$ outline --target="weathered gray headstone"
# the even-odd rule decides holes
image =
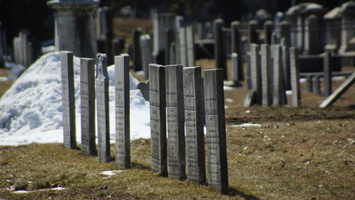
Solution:
[[[152,171],[159,173],[163,176],[168,176],[167,165],[167,148],[166,125],[166,96],[165,73],[165,67],[160,65],[150,64],[149,67],[150,76],[149,83],[150,110],[150,116],[151,138],[152,166]]]
[[[318,20],[316,15],[311,15],[306,19],[305,34],[305,38],[304,43],[305,41],[304,48],[304,54],[314,55],[315,54],[319,54],[320,52],[320,40],[319,27]]]
[[[261,102],[263,106],[270,106],[272,102],[271,94],[272,95],[271,87],[270,66],[270,47],[268,44],[265,44],[261,45],[261,52],[260,50],[261,58],[261,80],[262,98],[262,102]]]
[[[185,67],[187,67],[188,59],[186,49],[187,49],[186,38],[186,31],[185,27],[180,27],[179,30],[179,46],[180,54],[179,52],[180,58],[180,63]]]
[[[350,26],[355,23],[355,14],[354,16],[355,10],[355,2],[351,1],[348,2],[341,5],[341,11],[342,18],[341,22],[342,26],[341,37],[341,46],[338,52],[342,54],[351,51],[355,51],[355,44],[353,41],[353,39],[355,35],[355,31],[353,27],[354,26]]]
[[[185,110],[186,152],[188,180],[194,182],[201,184],[206,184],[205,154],[204,141],[204,132],[203,127],[204,119],[203,96],[203,91],[201,73],[201,67],[188,67],[184,69],[183,75],[184,83],[184,102]]]
[[[130,152],[130,109],[129,76],[129,56],[126,54],[124,54],[119,56],[115,56],[115,108],[116,134],[116,142],[115,146],[116,152],[116,166],[120,168],[129,168],[131,163]]]
[[[290,50],[290,60],[291,78],[292,97],[292,106],[296,107],[301,106],[301,94],[299,78],[299,58],[298,60],[299,54],[298,49],[294,47],[291,47]]]
[[[256,102],[259,104],[261,104],[261,99],[262,95],[261,90],[261,78],[260,73],[261,69],[260,64],[260,50],[259,45],[255,44],[250,44],[251,54],[251,70],[250,68],[251,74],[251,90],[254,90],[256,93]]]
[[[208,70],[204,71],[205,107],[206,129],[207,130],[206,137],[208,165],[208,184],[210,188],[213,188],[224,194],[228,193],[228,170],[227,159],[226,136],[225,118],[224,101],[223,78],[223,73],[222,69],[215,69],[213,70]]]
[[[195,66],[195,48],[194,43],[195,45],[194,35],[193,26],[191,25],[186,27],[186,45],[187,49],[186,49],[188,61],[187,64],[187,66]]]
[[[61,54],[61,70],[62,92],[62,105],[63,127],[63,143],[66,148],[77,148],[76,141],[76,135],[75,112],[75,96],[74,85],[73,52],[63,51]]]
[[[167,117],[168,149],[168,176],[173,178],[186,179],[186,170],[185,147],[184,105],[183,82],[183,65],[169,65],[165,67],[166,81],[166,113]]]
[[[96,58],[96,86],[95,93],[96,91],[97,114],[97,123],[98,145],[98,157],[99,161],[104,162],[108,162],[111,160],[110,151],[110,140],[109,107],[109,93],[108,89],[109,85],[109,78],[107,72],[107,56],[104,54],[98,54]]]
[[[151,37],[147,34],[143,34],[145,35],[141,35],[140,40],[141,49],[142,57],[142,67],[144,72],[144,76],[147,80],[149,77],[149,64],[152,63],[153,63],[152,48]]]
[[[81,108],[81,145],[82,143],[81,151],[85,154],[92,155],[96,155],[95,126],[95,60],[90,58],[80,58],[80,86]]]

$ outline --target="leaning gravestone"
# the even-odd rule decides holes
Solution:
[[[204,133],[203,126],[204,120],[203,97],[203,91],[201,73],[201,67],[186,67],[183,72],[184,86],[184,97],[186,136],[186,152],[188,179],[189,181],[201,184],[205,184],[206,182],[205,155],[204,140]]]
[[[115,146],[116,152],[116,166],[122,168],[130,168],[130,98],[129,87],[130,89],[129,82],[129,56],[125,54],[126,55],[115,56],[115,99],[116,123],[116,142]]]
[[[90,58],[80,58],[80,86],[81,108],[81,141],[82,145],[81,149],[84,154],[93,155],[97,154],[96,153],[95,130],[95,70],[95,60]]]
[[[63,51],[61,54],[61,70],[62,92],[62,105],[63,127],[63,143],[66,148],[76,148],[76,136],[75,113],[75,101],[74,80],[73,57],[73,52]]]
[[[204,71],[205,107],[206,129],[207,130],[206,137],[207,150],[208,164],[208,183],[210,188],[216,189],[220,192],[225,194],[228,193],[228,170],[227,161],[226,138],[225,116],[224,103],[223,78],[223,69],[216,69],[214,70],[208,70]]]
[[[109,126],[110,128],[109,121],[109,93],[108,89],[109,85],[109,78],[107,72],[107,56],[104,54],[97,54],[96,61],[96,89],[97,115],[97,122],[98,144],[98,157],[99,161],[103,162],[107,162],[111,160],[110,153],[110,131]]]
[[[163,176],[167,176],[167,148],[166,125],[166,110],[165,71],[165,67],[160,65],[150,64],[149,67],[149,74],[150,78],[149,85],[150,112],[151,139],[152,165],[152,171],[159,173]]]
[[[185,147],[184,105],[183,86],[183,65],[169,65],[165,67],[166,81],[166,111],[167,119],[168,147],[168,176],[173,178],[186,179],[186,170]]]

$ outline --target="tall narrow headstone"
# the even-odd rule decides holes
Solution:
[[[144,76],[147,80],[149,77],[149,64],[152,63],[153,63],[152,48],[151,37],[147,34],[145,34],[140,37],[140,41],[142,56],[142,67],[144,72]]]
[[[257,21],[253,20],[249,22],[248,33],[248,38],[249,44],[253,44],[252,43],[258,44],[259,43],[259,39],[257,31],[256,32],[257,26]]]
[[[81,108],[81,143],[82,145],[81,150],[84,154],[91,155],[96,155],[95,128],[95,60],[90,58],[80,58],[80,86]]]
[[[179,46],[180,54],[179,52],[180,58],[180,63],[185,67],[187,67],[188,59],[186,49],[187,49],[186,38],[186,34],[185,29],[186,31],[185,27],[180,27],[179,30]]]
[[[142,55],[140,41],[140,37],[142,34],[142,29],[140,28],[138,28],[133,31],[133,55],[134,67],[134,71],[138,71],[142,70]]]
[[[228,193],[228,170],[227,159],[226,136],[225,118],[224,101],[223,78],[223,73],[222,69],[215,69],[213,70],[208,70],[204,71],[205,107],[206,131],[207,129],[206,137],[208,165],[208,184],[210,188],[213,188],[224,194]]]
[[[224,79],[228,79],[227,74],[226,52],[224,36],[222,28],[224,27],[224,21],[221,19],[216,19],[214,22],[214,29],[215,45],[214,49],[215,55],[215,67],[223,69],[224,77]]]
[[[301,106],[301,94],[299,78],[299,53],[297,48],[293,47],[291,47],[290,50],[290,61],[291,79],[292,97],[292,106],[295,107]]]
[[[285,104],[285,94],[283,82],[283,75],[281,55],[281,46],[279,45],[273,45],[272,50],[273,48],[273,105],[276,106],[280,106]]]
[[[234,77],[239,81],[244,81],[243,58],[242,60],[243,54],[242,49],[242,45],[240,29],[240,23],[239,21],[235,21],[231,23],[231,53],[237,53],[238,57],[237,62],[237,67],[238,77]]]
[[[251,74],[251,90],[255,91],[256,93],[256,100],[258,104],[261,104],[261,99],[262,95],[261,90],[261,86],[260,65],[260,50],[259,45],[255,44],[250,44],[251,52],[251,70],[250,68]]]
[[[187,57],[188,59],[187,66],[195,66],[195,49],[194,42],[195,44],[194,35],[193,26],[191,25],[186,27],[186,47]]]
[[[73,52],[63,51],[61,54],[61,69],[62,91],[62,105],[63,127],[63,139],[64,139],[63,143],[66,148],[77,148],[76,141],[76,135],[75,112],[75,96],[74,85]]]
[[[291,89],[290,76],[290,71],[289,50],[289,46],[287,42],[286,38],[282,37],[280,42],[282,54],[282,62],[283,80],[284,88],[285,90],[289,90]]]
[[[285,38],[285,43],[288,45],[292,44],[291,43],[291,27],[289,22],[287,21],[282,21],[279,26],[280,34],[279,32],[280,38]]]
[[[96,91],[97,114],[97,123],[98,145],[98,157],[99,161],[104,162],[108,162],[111,160],[110,151],[110,140],[109,107],[109,93],[108,89],[109,85],[109,79],[107,71],[107,56],[104,54],[98,54],[96,58],[96,86],[95,93]]]
[[[129,168],[131,163],[130,152],[130,109],[129,76],[129,56],[126,54],[124,54],[119,56],[115,56],[115,113],[116,131],[115,129],[116,137],[116,142],[115,146],[116,152],[116,166],[120,168]]]
[[[165,73],[165,67],[160,65],[150,64],[149,67],[150,76],[149,87],[150,111],[151,142],[152,162],[152,171],[159,173],[163,176],[168,176],[167,165],[167,148],[166,125],[166,96]]]
[[[316,15],[310,15],[306,20],[305,32],[305,36],[304,43],[305,41],[304,48],[304,54],[311,54],[309,55],[319,54],[320,52],[320,40],[319,27],[318,20]]]
[[[268,21],[264,22],[264,44],[271,44],[272,35],[274,27],[274,23],[271,21]]]
[[[183,65],[169,65],[165,67],[166,81],[166,108],[167,122],[168,144],[167,142],[168,150],[168,176],[173,178],[184,179],[186,178],[186,170],[185,147],[184,105],[183,86]]]
[[[327,96],[331,95],[332,91],[332,81],[331,72],[332,74],[331,65],[331,54],[329,52],[325,52],[327,53],[324,53],[324,62],[323,60],[324,68],[324,96],[328,97]]]
[[[201,184],[205,184],[206,182],[205,156],[203,123],[204,123],[203,95],[203,91],[201,73],[201,67],[188,67],[184,69],[183,75],[184,83],[184,103],[185,109],[186,143],[186,155],[187,163],[188,181],[195,182]]]
[[[270,81],[271,83],[270,70],[270,47],[268,44],[264,44],[262,45],[261,46],[261,52],[260,50],[261,58],[261,80],[262,98],[262,102],[261,102],[263,106],[270,106],[272,102],[271,94],[271,86]]]

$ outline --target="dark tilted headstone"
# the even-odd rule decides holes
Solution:
[[[250,70],[251,78],[251,90],[254,90],[256,93],[256,102],[259,104],[261,104],[261,95],[262,97],[261,90],[261,78],[260,73],[261,69],[260,64],[260,50],[259,45],[255,44],[250,44],[251,54],[251,66]]]
[[[61,54],[61,70],[62,92],[62,105],[63,127],[63,143],[66,148],[77,148],[76,141],[76,135],[75,112],[75,96],[74,85],[73,52],[63,51]]]
[[[167,168],[167,148],[166,125],[166,107],[165,74],[165,67],[160,65],[150,64],[149,67],[150,77],[149,86],[150,108],[150,116],[151,138],[152,166],[152,171],[159,173],[163,176],[167,176],[168,173]]]
[[[81,143],[82,145],[81,150],[84,154],[91,155],[96,155],[95,126],[95,60],[90,58],[80,58],[80,86],[81,108]]]
[[[224,21],[221,19],[216,19],[214,22],[214,26],[215,46],[215,51],[214,49],[215,55],[215,67],[223,69],[224,77],[224,79],[227,79],[227,63],[226,58],[227,54],[226,52],[224,36],[222,28],[224,27]]]
[[[184,83],[184,96],[186,136],[186,152],[188,179],[189,181],[194,182],[201,184],[206,184],[205,154],[204,141],[204,132],[203,127],[204,119],[203,96],[203,91],[201,73],[201,67],[188,67],[184,69],[183,75]]]
[[[262,102],[261,102],[263,106],[270,106],[272,102],[272,93],[271,88],[270,65],[270,47],[268,44],[264,44],[262,45],[261,46],[261,52],[260,50],[261,58],[261,82],[262,98]]]
[[[226,136],[225,116],[224,103],[223,77],[223,73],[222,69],[216,69],[214,70],[208,70],[204,71],[205,108],[206,130],[207,130],[206,137],[208,165],[208,184],[210,188],[213,188],[224,194],[228,193],[228,172],[227,159]]]
[[[115,146],[116,152],[116,166],[120,168],[129,168],[131,163],[130,158],[130,111],[129,74],[129,55],[121,55],[119,56],[115,56],[115,115],[116,131],[115,129],[116,137],[116,142]]]
[[[168,147],[168,176],[173,178],[186,179],[186,170],[185,147],[184,105],[183,86],[183,65],[169,65],[165,67],[166,79],[166,111],[167,119]]]
[[[332,72],[330,64],[332,63],[331,61],[332,59],[331,54],[328,52],[327,51],[324,55],[323,67],[324,73],[324,96],[328,96],[331,95],[332,91],[332,79],[331,74]]]
[[[97,123],[98,145],[98,157],[99,161],[103,162],[107,162],[111,160],[110,151],[110,135],[109,112],[109,93],[108,89],[109,85],[109,78],[107,72],[107,56],[104,54],[97,54],[96,61],[96,86],[95,93],[96,91],[97,119]]]
[[[286,104],[285,99],[285,94],[283,80],[282,60],[281,46],[279,45],[274,45],[272,46],[273,56],[273,105],[276,106],[280,106]]]
[[[296,107],[301,106],[301,94],[299,78],[299,62],[298,57],[299,57],[298,53],[298,49],[294,47],[290,48],[290,61],[291,79],[292,97],[292,106]]]
[[[242,48],[241,34],[240,32],[241,26],[239,21],[233,21],[231,24],[231,52],[233,53],[237,53],[238,56],[237,61],[237,67],[238,77],[234,77],[239,81],[244,81],[243,58],[242,60],[243,55]]]
[[[142,34],[142,29],[140,28],[138,28],[133,31],[133,57],[134,67],[134,71],[138,71],[142,70],[142,55],[140,41],[140,37]]]

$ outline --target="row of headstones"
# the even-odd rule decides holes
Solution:
[[[301,106],[301,95],[299,77],[299,63],[298,59],[299,55],[297,48],[278,45],[274,45],[262,44],[264,45],[251,44],[250,47],[251,50],[250,55],[250,61],[248,67],[248,87],[249,91],[244,103],[246,107],[255,104],[266,106],[274,105],[275,106],[279,106],[287,104],[286,90],[287,90],[289,86],[292,91],[292,106]]]
[[[109,84],[109,80],[107,72],[107,58],[105,54],[97,54],[96,59],[88,58],[80,58],[80,75],[81,129],[81,151],[85,154],[90,155],[94,155],[98,154],[98,159],[103,162],[107,162],[111,160],[110,152],[109,107],[109,93],[108,88]],[[115,56],[115,110],[115,123],[117,124],[115,132],[116,136],[116,154],[115,158],[117,166],[121,168],[130,168],[130,144],[129,121],[129,60],[128,55]],[[76,139],[75,110],[74,78],[73,52],[61,51],[61,58],[62,97],[63,111],[63,136],[64,146],[68,148],[77,148]],[[97,124],[98,144],[98,153],[96,149],[95,132]],[[94,120],[97,114],[97,123]]]
[[[152,163],[152,170],[162,175],[185,180],[187,167],[188,180],[194,182],[202,184],[206,184],[205,156],[203,119],[206,119],[206,143],[208,163],[208,183],[210,187],[216,189],[222,193],[228,193],[228,176],[226,146],[226,137],[224,103],[222,69],[205,71],[204,87],[202,86],[201,67],[191,67],[183,68],[182,65],[163,66],[151,64],[149,68],[151,78],[149,84]],[[80,58],[81,135],[81,152],[90,155],[98,155],[99,161],[106,162],[111,160],[109,138],[109,121],[108,90],[107,59],[105,54],[98,54],[96,60],[89,58]],[[115,83],[116,131],[115,158],[117,166],[121,168],[130,168],[129,95],[129,59],[128,55],[115,56]],[[74,83],[73,56],[72,52],[61,52],[62,80],[64,146],[68,148],[76,148]],[[96,152],[95,131],[95,124],[97,124],[98,142],[98,152]],[[95,123],[95,113],[97,108],[97,123]],[[96,82],[95,77],[95,62],[96,64]],[[96,109],[94,104],[96,98]]]

